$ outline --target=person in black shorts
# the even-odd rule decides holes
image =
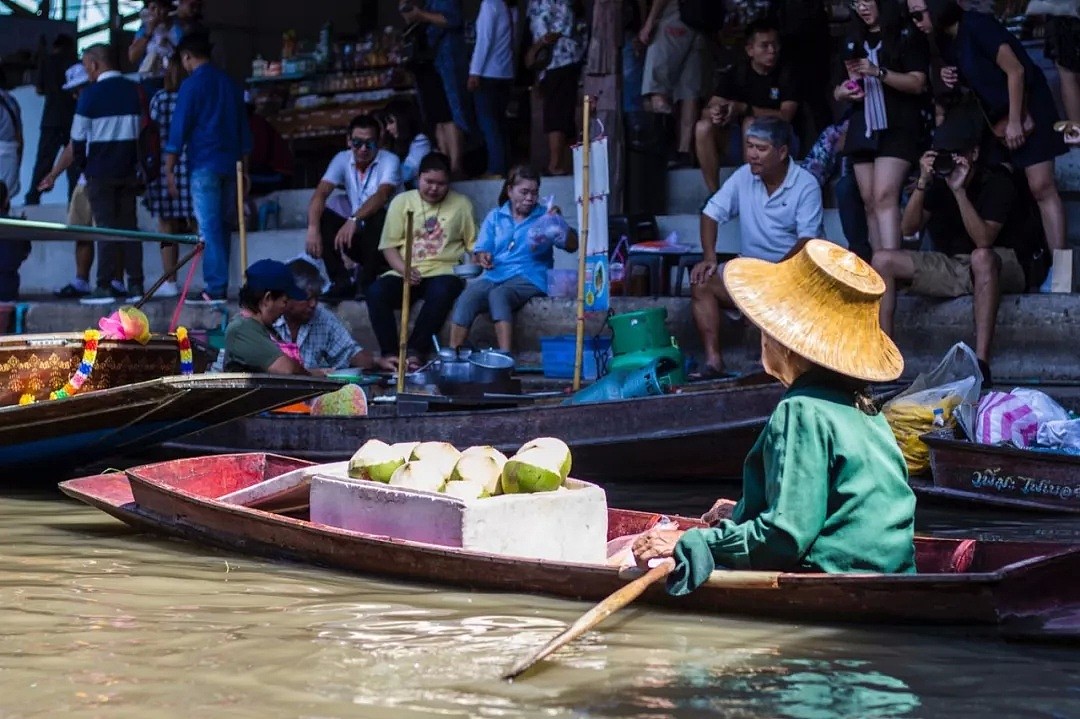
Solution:
[[[925,145],[922,111],[928,100],[926,94],[928,69],[930,62],[928,41],[924,35],[903,21],[899,3],[870,0],[854,0],[850,32],[842,50],[844,80],[833,91],[837,102],[853,102],[853,112],[845,143],[845,152],[853,164],[857,183],[866,209],[870,242],[874,251],[899,249],[901,245],[900,216],[900,191],[910,169],[918,160]]]
[[[717,86],[709,103],[695,127],[695,147],[705,182],[711,194],[715,194],[720,187],[719,176],[721,152],[728,128],[739,128],[741,135],[754,118],[766,116],[778,116],[790,124],[798,110],[797,91],[788,67],[780,62],[780,46],[778,29],[768,20],[758,20],[749,24],[746,30],[745,59],[740,59],[721,73]]]

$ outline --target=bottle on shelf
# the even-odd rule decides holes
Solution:
[[[256,56],[252,63],[252,78],[261,78],[266,76],[268,63],[260,54]]]

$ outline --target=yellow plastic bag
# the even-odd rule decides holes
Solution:
[[[907,464],[910,476],[926,472],[929,468],[929,447],[922,441],[921,435],[939,428],[934,426],[934,410],[940,407],[943,411],[944,426],[950,428],[956,425],[954,410],[963,401],[957,387],[947,387],[932,389],[906,396],[887,403],[883,409],[883,413],[890,425]]]

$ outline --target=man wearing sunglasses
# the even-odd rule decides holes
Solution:
[[[351,299],[357,295],[357,288],[362,293],[383,272],[390,268],[378,248],[389,202],[399,190],[402,183],[400,161],[394,153],[378,148],[380,126],[370,114],[353,117],[348,129],[347,148],[333,158],[315,190],[309,205],[306,247],[309,254],[324,261],[332,285],[324,298],[331,300]],[[343,254],[360,264],[359,289],[354,286],[343,260]],[[331,196],[337,188],[343,188],[345,192]]]

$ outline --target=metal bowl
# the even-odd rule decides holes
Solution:
[[[483,350],[473,352],[469,358],[469,362],[473,364],[486,369],[501,370],[507,370],[512,369],[515,365],[513,358],[506,354],[492,350]]]
[[[473,278],[479,276],[484,269],[479,265],[469,263],[471,264],[462,264],[454,266],[453,271],[456,276],[463,278]]]

